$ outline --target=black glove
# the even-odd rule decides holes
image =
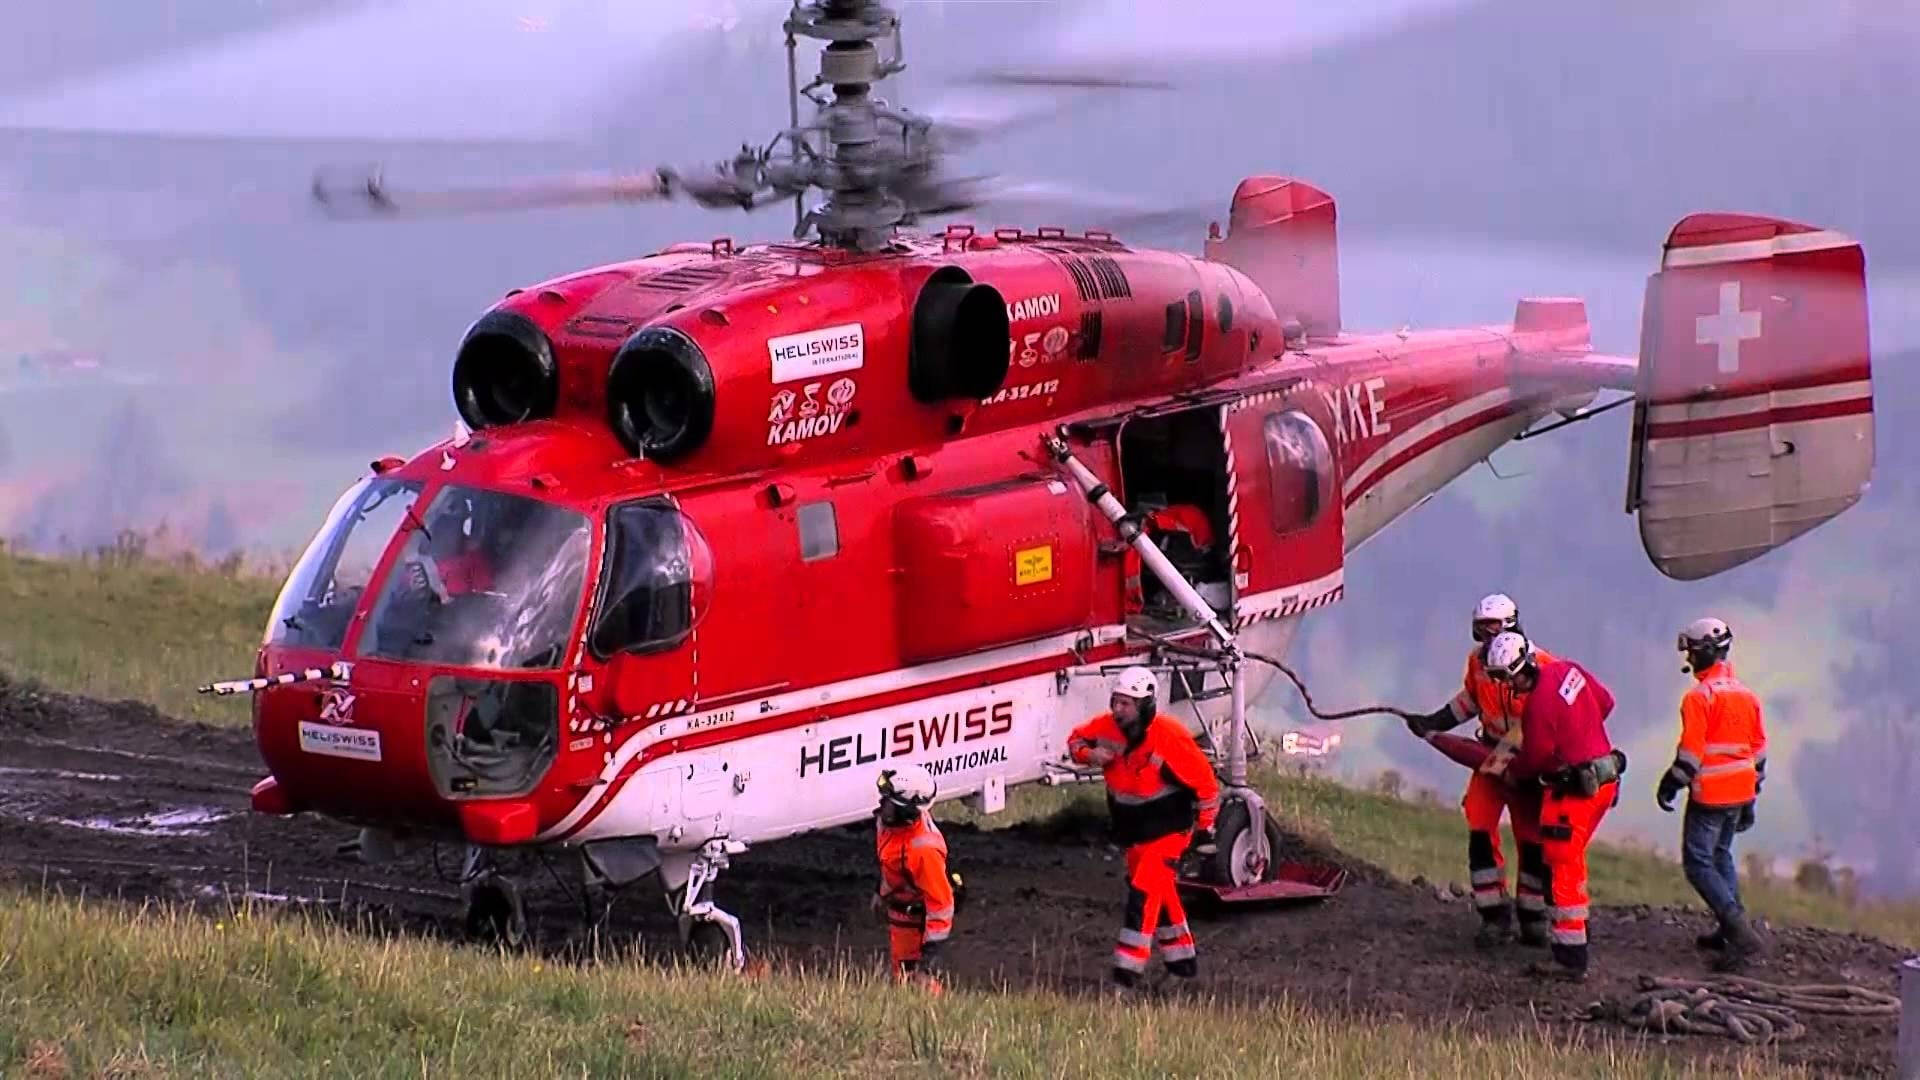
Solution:
[[[1657,801],[1662,810],[1672,812],[1675,808],[1672,802],[1685,785],[1670,770],[1668,772],[1662,775],[1657,792]]]
[[[1217,853],[1217,847],[1213,830],[1206,828],[1198,828],[1193,831],[1191,843],[1188,850],[1193,854],[1203,857],[1211,857]]]
[[[1416,717],[1407,717],[1406,722],[1409,731],[1419,738],[1430,734],[1445,732],[1456,726],[1459,721],[1455,718],[1450,703],[1433,712]]]
[[[1749,830],[1756,822],[1756,805],[1753,801],[1741,807],[1740,815],[1735,825],[1735,832],[1743,832]]]
[[[921,955],[918,966],[918,972],[936,976],[944,969],[943,955],[945,940],[938,941],[923,941],[921,948]]]

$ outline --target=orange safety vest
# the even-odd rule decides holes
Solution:
[[[1103,767],[1110,816],[1117,841],[1129,845],[1143,843],[1196,827],[1212,829],[1218,816],[1220,787],[1212,765],[1184,725],[1162,713],[1154,716],[1140,742],[1130,750],[1116,720],[1108,711],[1073,730],[1068,739],[1069,756],[1078,763],[1088,763],[1094,747],[1106,747],[1117,755]]]
[[[882,877],[881,894],[886,906],[890,925],[903,928],[923,929],[923,942],[945,941],[951,932],[955,909],[953,886],[947,872],[947,847],[943,836],[929,814],[924,812],[910,825],[895,827],[881,826],[876,815],[876,849]]]
[[[1461,691],[1452,701],[1454,715],[1461,720],[1476,718],[1480,720],[1482,740],[1488,742],[1506,741],[1518,746],[1521,736],[1519,721],[1527,704],[1528,694],[1489,677],[1486,672],[1481,647],[1475,647],[1469,654]],[[1543,668],[1556,661],[1557,657],[1543,649],[1536,648],[1534,654],[1538,665]]]
[[[1766,744],[1760,699],[1735,677],[1731,664],[1723,660],[1696,674],[1697,684],[1686,692],[1681,703],[1681,735],[1674,763],[1675,775],[1689,781],[1689,800],[1704,806],[1723,807],[1747,804],[1757,798],[1760,776],[1764,768]]]

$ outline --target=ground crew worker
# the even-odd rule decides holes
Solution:
[[[1156,710],[1156,679],[1148,668],[1136,666],[1121,671],[1112,690],[1109,710],[1072,731],[1067,744],[1072,761],[1102,767],[1114,839],[1126,846],[1127,900],[1113,958],[1113,980],[1124,987],[1134,986],[1147,965],[1156,940],[1169,974],[1190,979],[1198,974],[1196,947],[1177,891],[1178,863],[1189,850],[1204,857],[1217,853],[1212,830],[1218,815],[1220,786],[1211,764],[1184,725]]]
[[[1520,715],[1528,696],[1511,685],[1490,679],[1485,667],[1485,649],[1494,636],[1507,630],[1522,634],[1516,605],[1507,595],[1495,593],[1482,598],[1476,606],[1470,627],[1475,644],[1467,659],[1461,691],[1435,712],[1406,723],[1417,737],[1445,732],[1470,719],[1479,719],[1478,739],[1492,750],[1485,764],[1471,774],[1461,803],[1469,827],[1468,858],[1473,901],[1482,921],[1474,943],[1483,948],[1499,945],[1511,937],[1515,904],[1509,900],[1500,834],[1502,813],[1508,811],[1519,853],[1516,887],[1520,939],[1525,945],[1547,945],[1544,855],[1535,828],[1539,814],[1539,788],[1507,783],[1505,773],[1521,742]],[[1535,648],[1536,663],[1547,664],[1557,659],[1547,651]]]
[[[1673,799],[1683,787],[1690,793],[1683,819],[1683,866],[1688,880],[1718,920],[1718,930],[1696,939],[1701,948],[1723,950],[1713,965],[1718,971],[1738,971],[1762,945],[1743,912],[1732,851],[1735,834],[1753,826],[1755,807],[1764,776],[1766,747],[1761,705],[1756,695],[1737,679],[1728,658],[1732,636],[1727,623],[1710,617],[1694,620],[1679,635],[1678,644],[1696,681],[1680,702],[1681,732],[1675,759],[1658,784],[1657,799],[1662,810],[1673,811]]]
[[[947,867],[947,847],[943,836],[925,809],[935,800],[936,784],[930,773],[920,765],[883,769],[876,780],[881,798],[876,812],[876,848],[882,880],[874,904],[884,906],[888,922],[892,970],[897,980],[919,982],[929,991],[940,994],[944,950],[951,933],[956,906],[954,884]]]
[[[1507,631],[1488,643],[1485,665],[1489,676],[1529,695],[1521,716],[1522,740],[1508,771],[1513,782],[1537,784],[1543,788],[1538,828],[1545,854],[1552,963],[1530,965],[1531,974],[1584,981],[1589,963],[1586,850],[1603,816],[1618,800],[1619,778],[1625,767],[1625,757],[1614,749],[1603,725],[1615,702],[1607,688],[1585,668],[1565,658],[1543,663],[1522,633]]]

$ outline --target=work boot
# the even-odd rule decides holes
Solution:
[[[1578,983],[1586,981],[1588,965],[1588,950],[1586,945],[1571,945],[1553,944],[1551,948],[1552,962],[1536,961],[1527,967],[1527,973],[1535,977]]]
[[[1532,947],[1546,947],[1549,943],[1549,937],[1547,923],[1543,920],[1524,921],[1520,924],[1519,941],[1523,946]]]
[[[1513,935],[1510,927],[1504,922],[1488,920],[1482,923],[1474,938],[1475,947],[1481,949],[1496,948],[1510,941]]]
[[[1720,951],[1726,947],[1727,940],[1724,928],[1716,928],[1713,932],[1696,936],[1696,947],[1703,950],[1712,951]]]
[[[1186,979],[1191,979],[1198,976],[1197,957],[1166,961],[1165,966],[1168,973],[1174,976]]]
[[[1722,954],[1714,960],[1711,966],[1716,972],[1731,973],[1744,970],[1750,961],[1763,951],[1763,943],[1751,926],[1743,912],[1736,912],[1725,922],[1725,944]]]

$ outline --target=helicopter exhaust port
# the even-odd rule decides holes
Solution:
[[[715,379],[710,365],[699,346],[680,331],[667,327],[647,327],[631,336],[614,356],[609,367],[607,395],[610,426],[630,454],[668,463],[682,458],[703,445],[711,431],[715,414]]]
[[[547,418],[554,414],[558,401],[559,379],[551,340],[532,320],[517,312],[496,310],[483,315],[469,329],[460,346],[452,371],[453,391],[457,412],[472,430]]]
[[[908,371],[909,388],[914,397],[927,405],[953,398],[981,399],[993,395],[1005,380],[1011,361],[1010,324],[1004,298],[991,284],[975,283],[966,269],[949,265],[936,269],[923,286],[915,302]]]

